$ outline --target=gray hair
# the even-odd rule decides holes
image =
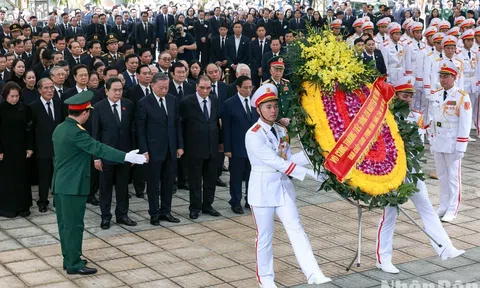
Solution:
[[[43,85],[44,82],[47,81],[51,81],[51,82],[53,81],[49,78],[43,77],[45,78],[41,78],[39,81],[38,79],[37,86],[39,89],[42,89]]]
[[[236,71],[235,70],[236,74],[240,74],[242,69],[248,69],[249,71],[249,75],[251,72],[250,67],[247,65],[243,63],[239,63],[237,66]]]
[[[152,78],[152,83],[157,83],[159,81],[168,81],[170,80],[168,76],[163,73],[159,72],[160,73],[156,73]]]
[[[49,72],[50,77],[54,76],[57,71],[61,69],[63,71],[64,71],[62,67],[60,66],[55,66],[51,68]]]

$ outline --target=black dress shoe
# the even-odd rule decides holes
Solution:
[[[244,212],[243,208],[239,205],[237,206],[235,206],[231,207],[231,210],[236,214],[244,214]]]
[[[183,183],[185,184],[178,185],[178,189],[187,190],[189,190],[189,186],[188,183]]]
[[[84,259],[80,260],[84,263],[85,266],[88,262],[88,261]],[[66,270],[66,268],[67,267],[63,266],[63,270]]]
[[[105,219],[103,219],[100,226],[103,230],[106,230],[110,228],[110,221]]]
[[[199,217],[199,213],[197,212],[190,212],[189,217],[191,219],[197,219]]]
[[[87,202],[88,203],[94,206],[99,206],[99,201],[94,197],[92,197],[88,199]]]
[[[217,178],[216,186],[223,187],[227,187],[227,184],[224,182],[219,178]]]
[[[47,207],[45,206],[39,206],[39,212],[44,213],[48,212],[47,211]]]
[[[26,217],[30,216],[31,213],[30,210],[22,210],[24,211],[20,211],[19,210],[18,215],[22,217]]]
[[[86,267],[76,270],[67,270],[67,274],[72,275],[72,274],[87,275],[93,274],[97,273],[97,269],[95,268],[91,268],[84,266]]]
[[[172,187],[172,194],[176,194],[177,192],[177,185],[175,182]],[[161,195],[161,192],[160,193]]]
[[[211,215],[212,216],[216,217],[221,216],[221,214],[213,208],[212,207],[207,209],[202,209],[202,213]]]
[[[249,209],[251,209],[249,204],[247,201],[244,206],[244,208],[251,210]]]
[[[137,224],[138,223],[134,221],[128,217],[123,217],[125,218],[119,219],[117,217],[116,223],[118,224],[122,224],[128,226],[136,226]]]
[[[159,216],[152,216],[150,222],[150,224],[154,226],[158,226],[160,225],[160,221]]]
[[[139,198],[144,198],[144,194],[142,193],[136,193],[136,197]]]
[[[174,217],[170,214],[166,214],[168,215],[161,215],[159,216],[159,220],[161,220],[173,223],[179,223],[180,221],[179,219]]]

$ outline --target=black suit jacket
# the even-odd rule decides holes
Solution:
[[[258,39],[258,38],[251,42],[251,57],[252,55],[251,63],[252,75],[258,68],[262,67],[262,61],[265,54],[266,53],[271,51],[270,45],[270,41],[268,39],[264,38],[265,43],[264,44],[264,50],[262,55],[260,43]]]
[[[304,19],[300,18],[300,23],[297,23],[297,22],[296,18],[291,18],[289,22],[290,26],[290,29],[295,31],[304,32],[306,31],[306,22]]]
[[[257,24],[253,23],[246,22],[242,24],[242,34],[251,40],[255,37],[255,38],[257,37],[256,32],[256,25]]]
[[[52,158],[54,155],[52,138],[53,132],[59,123],[60,124],[63,120],[62,103],[58,100],[52,98],[53,106],[51,106],[55,121],[49,116],[41,100],[39,99],[30,104],[32,115],[33,127],[34,133],[35,151],[36,158]]]
[[[386,74],[387,71],[383,56],[380,50],[376,49],[374,51],[374,55],[375,59],[374,59],[364,52],[362,53],[363,61],[366,64],[370,63],[373,60],[375,60],[375,65],[377,70],[382,74]]]
[[[168,93],[178,98],[178,100],[179,102],[182,98],[188,95],[190,95],[196,92],[195,86],[193,86],[190,84],[186,82],[183,83],[183,88],[182,86],[183,92],[183,97],[179,97],[177,89],[177,85],[175,84],[173,80],[170,80]]]
[[[128,28],[127,26],[122,24],[120,27],[121,29],[119,30],[116,24],[112,28],[111,32],[116,34],[118,38],[117,38],[120,42],[124,42],[125,43],[128,39]]]
[[[67,23],[67,29],[65,29],[65,27],[63,23],[63,22],[59,24],[57,24],[57,28],[61,31],[61,36],[62,34],[65,38],[66,37],[68,28],[71,26],[69,25],[71,24]]]
[[[225,37],[225,47],[223,51],[221,49],[221,40],[219,36],[217,37],[212,37],[210,41],[210,63],[214,63],[218,61],[223,61],[227,59],[226,56],[226,50],[227,50],[226,46],[227,40],[229,38]]]
[[[149,24],[148,25],[147,33],[145,33],[144,26],[142,22],[135,26],[135,37],[134,41],[131,41],[131,43],[140,44],[142,48],[151,48],[150,45],[154,43],[155,43],[155,30],[154,26],[150,23],[146,22]]]
[[[30,53],[30,57],[29,55],[28,57],[26,52],[23,52],[22,57],[22,58],[25,62],[25,64],[26,70],[31,68],[33,59],[33,53]]]
[[[49,68],[46,70],[41,62],[38,63],[32,67],[33,72],[34,71],[37,81],[41,79],[46,71],[48,72],[49,70]]]
[[[99,34],[104,30],[102,26],[103,25],[91,23],[87,26],[86,32],[87,40],[91,35],[95,34]]]
[[[272,34],[276,37],[284,37],[286,33],[286,32],[290,30],[290,23],[286,20],[285,19],[281,21],[280,20],[276,20],[274,23],[274,34]]]
[[[140,84],[138,84],[129,88],[127,94],[127,98],[133,102],[135,104],[137,104],[139,100],[146,96],[148,96],[144,94],[144,92],[140,86]],[[149,91],[151,92],[151,87],[149,87]]]
[[[78,27],[77,25],[75,33],[73,30],[73,28],[71,25],[67,30],[66,32],[67,38],[70,37],[74,37],[78,35],[82,35],[84,34],[84,30],[80,27]]]
[[[219,111],[218,115],[220,115],[223,110],[223,105],[230,95],[228,93],[228,88],[226,83],[224,82],[218,81],[214,84],[211,85],[216,85],[217,94],[213,96],[216,97],[218,100],[218,107]]]
[[[182,125],[185,137],[184,139],[186,156],[198,159],[216,158],[218,153],[218,144],[220,143],[219,128],[218,98],[209,96],[211,103],[210,116],[208,120],[204,117],[203,109],[197,99],[196,94],[192,94],[183,98],[180,102],[180,114],[182,121]]]
[[[216,16],[213,16],[209,19],[210,27],[211,38],[219,36],[219,29],[221,25],[222,24],[226,23],[226,22],[225,18],[221,17],[218,17],[218,21],[215,17]]]
[[[112,108],[108,99],[104,99],[94,105],[92,121],[92,138],[100,142],[122,151],[124,152],[128,152],[134,149],[135,145],[135,131],[134,127],[135,113],[134,105],[129,99],[121,99],[120,101],[121,109],[120,107],[121,112],[120,125],[118,125],[114,116]],[[104,160],[107,164],[114,164],[109,162]]]
[[[266,30],[266,35],[273,35],[274,31],[274,21],[276,20],[268,19],[268,23],[267,21],[266,24],[264,18],[260,18],[257,22],[257,25],[263,24],[265,26]]]
[[[179,113],[179,101],[175,96],[168,94],[165,96],[168,115],[161,110],[160,104],[153,92],[140,100],[137,105],[136,125],[138,144],[141,154],[149,152],[149,161],[155,162],[165,160],[168,154],[172,161],[176,161],[176,150],[184,148],[182,132],[182,125]]]
[[[241,63],[245,64],[250,65],[250,39],[243,35],[241,36],[238,51],[236,50],[235,43],[235,36],[233,35],[226,40],[226,56],[228,64],[226,64],[230,67],[235,64],[235,65]]]
[[[169,39],[168,38],[166,34],[166,30],[168,33],[168,28],[176,23],[175,22],[173,15],[169,14],[167,14],[167,19],[168,23],[165,23],[164,13],[161,13],[156,16],[155,21],[155,37],[160,39],[160,41],[164,41]]]

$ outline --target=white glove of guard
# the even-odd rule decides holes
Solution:
[[[430,151],[431,155],[434,155],[435,151],[433,150],[433,146],[430,146]]]
[[[143,164],[147,161],[145,156],[137,153],[140,151],[137,149],[135,150],[133,150],[127,153],[126,153],[124,161],[127,162],[129,162],[133,164]]]
[[[464,152],[456,151],[455,152],[455,159],[457,160],[461,160],[464,156]]]
[[[322,173],[316,173],[314,170],[310,169],[308,171],[307,169],[307,174],[315,180],[319,182],[324,182],[327,178],[328,180],[328,175],[325,174],[321,172]]]

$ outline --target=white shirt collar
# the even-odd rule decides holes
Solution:
[[[82,89],[77,85],[76,84],[76,88],[79,93],[83,91],[87,90],[87,88],[83,89]]]
[[[121,105],[121,100],[118,101],[114,103],[115,102],[112,102],[108,97],[107,99],[109,103],[111,108],[114,104],[117,104],[117,107],[120,107]]]
[[[211,101],[209,96],[208,96],[204,99],[197,93],[199,92],[196,92],[196,96],[198,101],[201,105],[203,108],[202,104],[203,106],[203,101],[206,100],[207,100],[207,106],[210,102]]]
[[[46,103],[49,102],[53,104],[53,99],[49,100],[51,101],[47,101],[42,97],[40,95],[40,99],[43,104],[43,106],[47,107],[46,106]],[[52,107],[53,110],[53,105],[49,106]]]

